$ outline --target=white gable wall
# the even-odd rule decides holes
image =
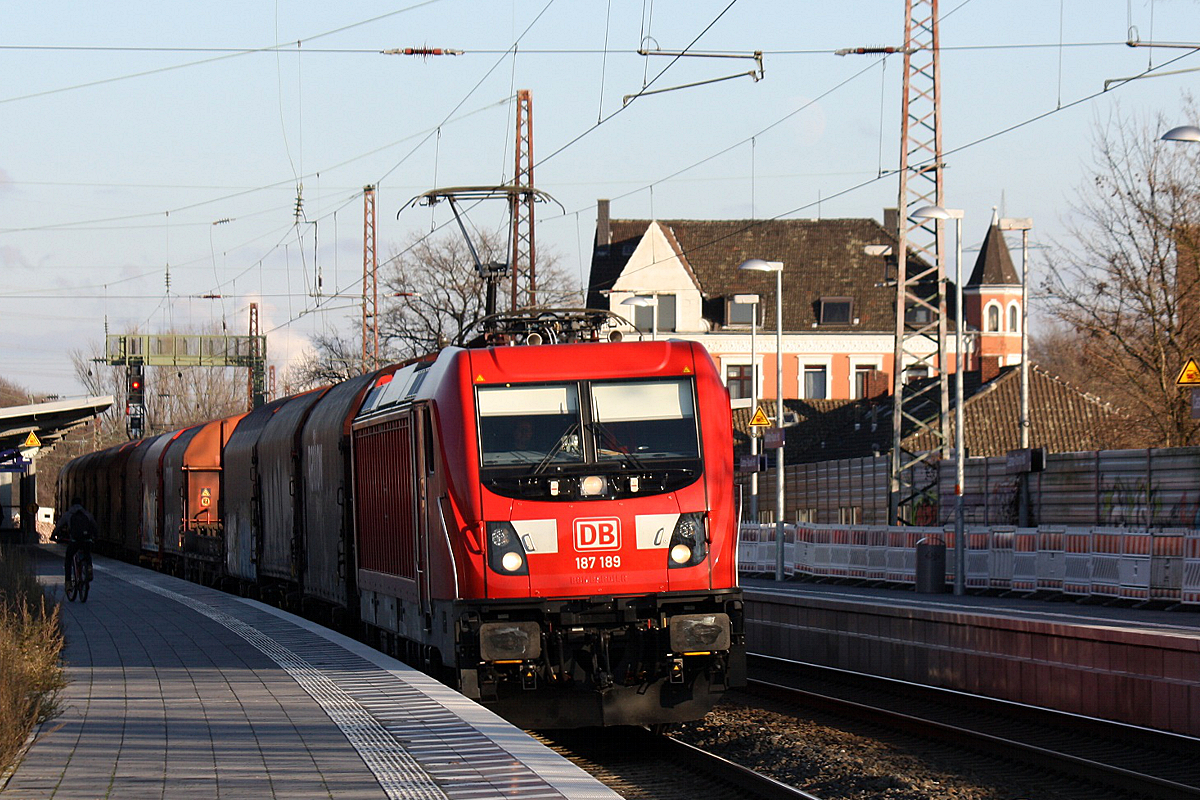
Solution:
[[[709,330],[702,316],[702,300],[700,291],[659,225],[656,221],[650,225],[633,252],[609,294],[609,306],[614,313],[632,321],[634,307],[621,304],[624,300],[637,295],[676,295],[676,331],[684,333],[703,332]]]

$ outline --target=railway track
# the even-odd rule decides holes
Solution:
[[[753,654],[750,659],[750,692],[786,703],[816,708],[926,738],[936,739],[1084,779],[1092,783],[1163,800],[1200,799],[1200,740],[1193,738],[893,680],[873,677]]]
[[[816,796],[779,782],[696,747],[641,728],[625,727],[532,733],[537,739],[574,762],[628,800],[719,800],[821,800]]]

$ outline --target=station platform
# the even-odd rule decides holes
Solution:
[[[1190,610],[1172,611],[1114,603],[1109,605],[981,594],[922,594],[907,590],[848,584],[742,578],[746,604],[747,651],[946,688],[1194,736],[1200,736],[1200,614]]]
[[[101,798],[287,798],[474,800],[478,798],[618,798],[617,794],[507,722],[431,678],[367,646],[278,609],[99,556],[88,602],[63,603],[68,685],[62,697],[63,713],[45,727],[0,791],[0,798],[79,800]],[[62,590],[62,549],[49,546],[35,558],[41,580]]]

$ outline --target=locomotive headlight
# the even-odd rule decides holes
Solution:
[[[668,568],[690,567],[702,563],[706,557],[708,540],[706,515],[702,512],[681,514],[673,531],[670,543]]]
[[[583,496],[596,496],[605,493],[607,486],[607,482],[606,478],[602,476],[592,475],[583,478],[580,484],[580,494]]]
[[[487,564],[492,571],[505,576],[529,574],[525,551],[511,522],[505,521],[494,521],[486,523],[485,529],[487,533]]]
[[[684,544],[677,544],[670,548],[670,558],[675,564],[684,565],[688,563],[692,557],[692,552],[691,548]]]

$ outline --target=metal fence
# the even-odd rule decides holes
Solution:
[[[1034,528],[968,526],[965,531],[966,561],[964,584],[967,589],[1056,593],[1144,601],[1156,600],[1200,605],[1200,529],[1133,530],[1103,526],[1083,527],[1042,526]],[[789,577],[852,579],[912,586],[918,584],[918,544],[944,543],[949,552],[956,546],[953,526],[938,527],[790,524],[784,526],[784,574]],[[738,550],[739,572],[746,575],[774,574],[776,562],[775,525],[749,524],[741,526]],[[945,559],[946,584],[954,583],[953,559]]]

